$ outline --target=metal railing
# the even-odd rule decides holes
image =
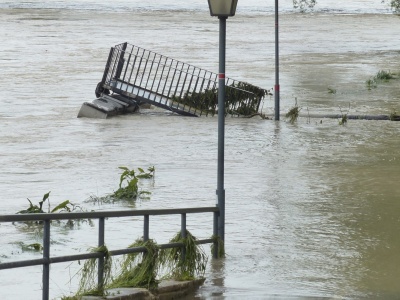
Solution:
[[[107,90],[134,99],[152,104],[185,115],[198,116],[216,113],[218,80],[218,74],[194,66],[127,43],[122,43],[111,48],[102,79],[96,90],[98,98],[102,91]],[[257,112],[262,98],[251,91],[240,88],[250,84],[226,78],[226,112]]]
[[[177,209],[134,210],[87,212],[28,214],[0,215],[0,222],[43,222],[43,257],[39,259],[24,260],[0,263],[0,270],[41,265],[43,266],[42,279],[43,288],[42,293],[42,300],[49,300],[50,264],[75,261],[94,258],[98,258],[98,286],[103,287],[103,275],[105,254],[101,252],[79,254],[54,257],[50,256],[50,237],[51,221],[56,220],[70,220],[93,219],[98,219],[99,224],[98,233],[98,246],[105,246],[105,220],[109,218],[115,218],[137,216],[143,216],[143,241],[149,240],[149,235],[150,216],[169,215],[181,215],[181,234],[184,238],[186,234],[186,215],[200,213],[213,213],[213,236],[217,236],[218,232],[219,207],[215,206],[213,207],[181,208]],[[112,250],[110,250],[110,255],[114,256],[147,251],[145,247],[137,247]],[[214,238],[197,240],[197,244],[203,244],[214,243],[213,257],[217,257],[218,244]],[[184,243],[169,243],[158,245],[161,249],[183,247]]]

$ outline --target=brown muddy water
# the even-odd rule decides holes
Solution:
[[[133,207],[140,209],[209,206],[215,204],[217,153],[217,118],[185,118],[158,110],[144,110],[140,113],[104,120],[76,119],[81,103],[94,99],[94,90],[101,77],[110,47],[125,41],[212,71],[218,68],[218,21],[204,10],[106,11],[97,10],[26,8],[0,8],[0,31],[2,38],[0,49],[1,84],[0,127],[0,192],[1,214],[12,214],[29,206],[26,197],[37,203],[48,190],[52,205],[68,199],[86,209],[128,209],[134,206],[128,204],[96,205],[84,201],[91,196],[101,196],[116,190],[119,180],[119,166],[156,168],[156,180],[142,187],[152,192],[151,200],[141,200]],[[294,126],[285,121],[226,118],[225,178],[226,200],[226,260],[209,261],[206,283],[195,296],[199,299],[400,299],[400,126],[400,122],[349,120],[345,126],[339,126],[337,119],[309,119],[302,116]],[[381,83],[370,91],[364,82],[381,70],[400,72],[399,17],[391,14],[336,13],[320,11],[312,14],[284,13],[281,17],[281,79],[282,113],[286,113],[297,101],[303,113],[389,114],[400,109],[399,79]],[[268,89],[274,85],[274,17],[272,13],[244,12],[227,21],[227,75]],[[41,299],[41,267],[0,271],[0,294],[2,299]],[[1,245],[0,262],[36,258],[42,254],[22,251],[20,243],[30,244],[41,240],[39,229],[21,224],[0,224]],[[59,226],[53,227],[51,254],[57,256],[83,252],[97,244],[96,228],[83,223],[79,228],[69,229]],[[109,250],[125,247],[141,236],[141,221],[106,221],[106,239]],[[51,265],[51,298],[57,298],[76,292],[78,264]],[[168,241],[179,229],[179,219],[160,218],[151,220],[150,236],[160,243]],[[211,217],[202,215],[187,219],[189,231],[200,238],[208,238],[212,231]],[[263,105],[263,112],[273,115],[273,98],[267,98]]]

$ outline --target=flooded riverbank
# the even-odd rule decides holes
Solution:
[[[129,209],[126,205],[98,206],[83,202],[92,195],[102,196],[116,189],[119,182],[119,166],[140,167],[156,166],[156,176],[150,200],[137,202],[136,208],[161,208],[206,206],[215,205],[217,145],[217,118],[184,118],[157,110],[144,110],[138,114],[103,120],[76,119],[81,103],[93,100],[96,83],[100,81],[110,46],[125,41],[212,71],[218,68],[218,20],[209,16],[207,11],[186,10],[180,11],[159,10],[121,11],[21,7],[17,9],[0,8],[0,31],[6,42],[1,45],[2,90],[0,111],[1,143],[0,201],[3,214],[14,213],[29,206],[26,197],[36,202],[50,190],[52,205],[67,199],[88,209]],[[226,118],[226,260],[209,262],[206,285],[197,293],[199,299],[268,299],[293,297],[333,297],[349,299],[396,299],[400,295],[398,266],[400,262],[399,207],[399,122],[349,120],[346,126],[339,126],[336,119],[308,119],[302,116],[294,126],[284,121]],[[281,15],[281,79],[282,113],[288,111],[297,101],[303,113],[338,113],[349,110],[349,114],[388,114],[395,110],[399,113],[399,80],[383,82],[369,91],[365,82],[380,70],[400,71],[397,35],[400,18],[390,14],[351,14],[320,12],[306,15],[287,12]],[[274,86],[274,16],[249,10],[227,21],[227,76],[268,88]],[[40,298],[41,268],[0,271],[0,293],[4,299]],[[70,230],[55,228],[52,255],[79,253],[96,244],[96,229],[83,224],[80,229]],[[3,245],[0,255],[1,262],[41,256],[23,251],[16,242],[40,242],[40,236],[33,230],[9,224],[0,226]],[[50,296],[57,298],[77,290],[76,265],[53,265]],[[126,223],[110,222],[106,235],[111,249],[126,246],[142,235],[139,224],[128,233],[120,233]],[[180,227],[173,221],[155,220],[150,232],[159,244],[169,239]],[[198,238],[208,238],[213,224],[207,217],[187,221],[189,228]],[[273,99],[267,98],[262,111],[273,115]]]

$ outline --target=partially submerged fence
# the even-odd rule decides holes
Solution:
[[[43,289],[42,292],[42,300],[49,300],[50,264],[75,261],[94,258],[98,258],[98,285],[100,288],[103,284],[103,274],[105,254],[101,252],[89,253],[52,257],[50,253],[51,221],[56,220],[98,219],[98,247],[105,245],[105,220],[109,218],[115,218],[137,216],[143,216],[143,237],[144,241],[149,240],[150,236],[149,228],[150,222],[150,216],[169,215],[181,215],[181,235],[185,238],[186,230],[186,214],[213,213],[213,236],[217,236],[219,212],[218,206],[213,207],[184,208],[176,209],[140,210],[106,211],[94,212],[66,213],[21,214],[11,215],[0,215],[0,222],[43,222],[43,257],[39,259],[35,259],[0,263],[0,270],[32,266],[43,265],[42,280]],[[130,248],[110,250],[112,256],[148,251],[143,247],[137,247],[135,248]],[[197,240],[198,244],[214,243],[213,255],[216,257],[218,252],[218,243],[214,238]],[[158,245],[161,249],[183,247],[183,243],[170,243]]]
[[[139,102],[144,102],[185,115],[191,116],[212,115],[217,113],[218,93],[218,74],[179,61],[127,43],[123,43],[111,48],[102,79],[96,89],[96,96],[100,97],[102,93],[114,93],[119,94]],[[250,115],[258,112],[261,101],[268,91],[247,83],[226,78],[226,113],[234,115]]]

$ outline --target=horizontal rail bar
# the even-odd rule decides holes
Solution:
[[[118,217],[129,217],[133,216],[154,215],[166,215],[188,213],[188,214],[214,212],[219,211],[219,209],[216,205],[211,207],[184,208],[172,209],[164,209],[142,210],[133,210],[111,211],[86,212],[56,213],[23,214],[5,215],[0,215],[0,222],[9,222],[32,221],[59,220],[87,219],[107,218]]]
[[[0,270],[7,269],[17,268],[22,267],[26,267],[33,266],[42,265],[47,262],[42,258],[39,259],[25,260],[20,261],[16,261],[5,263],[1,263],[0,266]]]
[[[100,258],[104,256],[104,253],[100,252],[91,252],[93,253],[88,253],[73,255],[53,257],[49,259],[49,264],[82,260],[94,258]],[[20,261],[5,263],[0,263],[0,270],[7,269],[24,267],[42,265],[46,263],[46,259],[40,258],[42,259],[37,259]],[[147,252],[147,249],[144,247],[134,247],[132,248],[120,249],[109,251],[110,256],[114,256],[123,255],[133,253]],[[178,242],[174,243],[170,243],[157,245],[161,249],[167,249],[172,248],[183,247],[185,244]],[[215,242],[213,239],[204,239],[202,240],[197,240],[195,244],[207,244]]]

